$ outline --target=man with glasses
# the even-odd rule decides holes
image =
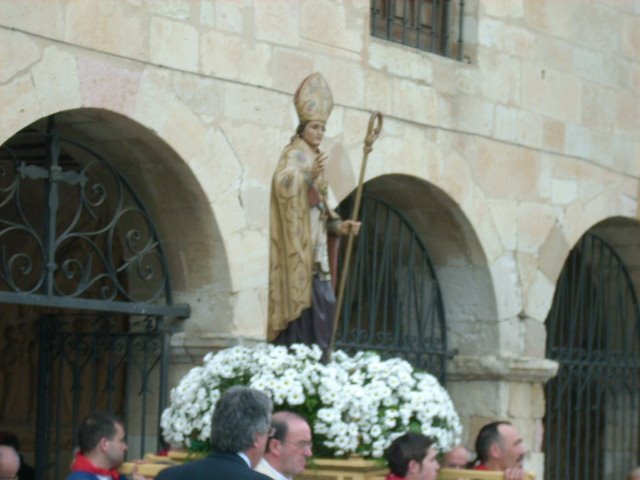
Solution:
[[[270,427],[272,407],[272,402],[265,394],[257,390],[237,385],[225,391],[216,403],[211,425],[211,441],[212,453],[201,460],[189,462],[183,465],[167,468],[158,475],[157,480],[270,480],[267,476],[253,470],[263,456],[269,435],[275,434]]]
[[[20,460],[17,451],[9,446],[2,445],[0,448],[0,480],[17,480],[17,473],[20,467]]]
[[[265,456],[255,469],[275,480],[289,480],[303,472],[306,466],[307,459],[312,456],[312,436],[310,426],[304,418],[292,412],[282,411],[275,413],[272,417],[271,425],[274,431],[273,435],[268,439]]]

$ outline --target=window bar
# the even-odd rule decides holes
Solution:
[[[386,2],[387,18],[387,25],[386,34],[387,40],[393,41],[392,37],[393,23],[395,16],[395,0],[382,0]]]
[[[449,34],[450,29],[449,24],[449,17],[451,5],[450,4],[450,0],[445,0],[443,15],[443,20],[442,24],[443,30],[441,37],[441,41],[442,43],[440,51],[443,52],[446,57],[450,57]]]
[[[464,10],[465,0],[459,0],[459,10],[458,41],[457,39],[458,47],[458,51],[457,58],[460,62],[463,58],[463,37],[464,15]]]
[[[439,0],[433,0],[432,8],[431,25],[431,33],[430,38],[431,36],[430,52],[434,52],[436,51],[438,28],[439,4],[440,4]]]

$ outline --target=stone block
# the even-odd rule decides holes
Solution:
[[[260,337],[266,341],[267,323],[267,306],[262,304],[260,300],[260,289],[256,288],[248,288],[235,293],[232,300],[233,308],[233,323],[231,333],[238,335],[254,337]],[[265,286],[267,281],[265,278]]]
[[[517,205],[506,200],[487,200],[487,204],[492,216],[493,222],[500,237],[502,245],[505,250],[512,251],[516,249],[517,231]]]
[[[631,16],[623,18],[622,37],[621,45],[623,54],[627,57],[634,58],[638,58],[640,55],[640,21],[637,16]]]
[[[574,48],[573,55],[573,72],[579,78],[606,86],[616,88],[625,88],[627,83],[627,68],[622,62],[622,60],[611,55],[591,50],[579,48]]]
[[[502,105],[496,105],[494,133],[496,138],[512,142],[517,141],[518,133],[518,109],[506,107]]]
[[[289,118],[289,112],[291,97],[271,90],[260,89],[250,86],[233,83],[229,83],[225,85],[224,96],[224,115],[226,119],[272,127],[290,127]]]
[[[365,73],[364,86],[365,90],[364,103],[368,109],[385,113],[391,111],[393,99],[393,84],[389,81],[386,73],[380,72],[372,69],[368,69]]]
[[[304,0],[300,6],[299,29],[301,37],[318,44],[325,45],[344,51],[360,54],[363,47],[365,35],[369,35],[369,31],[365,29],[365,15],[351,16],[349,10],[349,5],[345,3],[335,3],[329,0]]]
[[[515,257],[513,252],[506,252],[490,265],[490,269],[492,277],[494,291],[496,296],[497,314],[498,319],[505,319],[515,317],[522,309],[522,301],[521,292],[519,286],[517,268]]]
[[[314,72],[314,58],[309,52],[281,47],[274,47],[269,67],[273,81],[273,87],[280,91],[294,93],[302,79]],[[291,73],[296,71],[296,76]]]
[[[449,265],[437,268],[436,271],[443,294],[444,305],[447,316],[453,325],[464,321],[471,322],[481,319],[491,318],[495,319],[497,315],[497,309],[495,295],[490,275],[485,268],[460,265],[460,266]]]
[[[476,75],[477,81],[480,85],[480,90],[482,95],[485,99],[508,105],[517,105],[520,101],[521,96],[522,70],[521,60],[509,55],[491,50],[484,50],[478,53],[478,67],[480,71],[480,75]]]
[[[489,16],[501,18],[508,18],[515,19],[523,17],[524,13],[524,4],[523,0],[482,0],[480,3],[484,9],[484,13]]]
[[[550,206],[544,204],[524,202],[518,205],[518,218],[517,222],[518,228],[518,250],[524,252],[528,252],[532,253],[538,251],[545,240],[547,238],[552,227],[556,221],[557,213],[556,209]]]
[[[300,3],[287,0],[273,0],[268,2],[254,2],[253,6],[254,10],[254,29],[253,33],[256,39],[277,44],[295,46],[299,44],[299,34],[298,27],[300,15]]]
[[[576,179],[572,179],[554,178],[552,181],[552,193],[551,200],[554,205],[565,205],[571,203],[576,200],[578,193],[578,185]]]
[[[261,231],[268,235],[270,224],[270,202],[271,184],[261,185],[249,184],[251,185],[244,185],[240,193],[243,205],[245,209],[247,221],[248,229]]]
[[[76,58],[71,54],[54,46],[45,49],[42,60],[31,69],[32,77],[39,101],[41,111],[45,114],[54,113],[61,110],[77,108],[81,106],[81,99]]]
[[[341,104],[345,106],[352,106],[361,107],[364,96],[365,86],[364,82],[365,74],[360,64],[350,60],[344,60],[335,56],[323,55],[319,55],[315,57],[315,70],[321,72],[331,87],[335,104]]]
[[[524,349],[524,329],[518,316],[507,318],[503,318],[498,324],[499,350],[500,354],[509,357],[516,357],[521,356]]]
[[[206,128],[198,116],[193,113],[189,108],[180,102],[176,101],[173,105],[169,106],[165,105],[169,113],[167,120],[162,130],[157,133],[184,159],[190,159],[196,154],[205,135]]]
[[[142,74],[140,70],[126,68],[122,65],[111,62],[104,58],[86,57],[78,57],[78,74],[83,105],[117,111],[133,117],[135,110],[135,105]],[[105,82],[106,77],[109,81]]]
[[[509,392],[509,386],[506,382],[484,381],[476,381],[452,382],[447,383],[447,388],[457,410],[459,414],[468,417],[492,418],[493,420],[506,417]],[[475,438],[477,433],[470,438]]]
[[[501,51],[505,49],[504,48],[506,25],[503,21],[485,17],[481,17],[478,22],[478,44],[481,46]]]
[[[155,15],[181,21],[185,21],[195,16],[195,10],[194,3],[190,0],[165,0],[161,2],[144,2],[144,10],[154,15]]]
[[[194,72],[198,70],[199,50],[199,38],[198,31],[192,26],[181,22],[159,18],[152,18],[150,28],[150,58],[153,63],[181,70],[190,71]]]
[[[537,320],[526,318],[524,321],[524,348],[523,353],[525,356],[539,358],[544,358],[546,354],[546,343],[547,333],[545,324]]]
[[[522,80],[522,107],[532,112],[547,116],[560,121],[579,123],[580,117],[581,83],[571,75],[547,67],[543,64],[535,64],[525,63],[523,67]]]
[[[620,92],[616,94],[615,103],[615,124],[616,130],[628,135],[633,135],[637,130],[638,125],[640,125],[640,103],[637,93],[636,95],[625,92]]]
[[[212,31],[200,36],[200,60],[201,72],[207,75],[263,86],[272,86],[272,81],[268,67],[271,58],[272,46],[263,42],[249,43],[242,37],[236,35]]]
[[[166,107],[175,101],[175,92],[172,88],[172,74],[165,70],[160,70],[150,67],[143,71],[136,100],[134,117],[137,121],[158,132],[162,130],[168,119],[170,112]]]
[[[556,224],[551,229],[543,244],[539,250],[539,269],[547,278],[555,282],[558,278],[568,255],[572,247],[567,240],[564,232],[560,224]]]
[[[532,283],[538,268],[538,258],[537,254],[517,251],[516,254],[516,259],[518,271],[518,275],[522,298],[526,298],[529,289]]]
[[[532,32],[530,30],[515,26],[507,26],[505,33],[504,49],[506,53],[520,59],[534,59],[537,53],[536,44],[538,40],[538,35],[536,35]]]
[[[618,49],[623,25],[622,19],[627,16],[620,15],[619,10],[595,3],[581,9],[581,14],[574,17],[572,30],[573,34],[572,42],[591,49],[597,51],[614,51]]]
[[[413,82],[403,80],[394,82],[395,87],[392,92],[393,104],[392,114],[402,118],[423,123],[432,124],[437,122],[437,98],[434,90],[429,86],[417,84]]]
[[[584,82],[582,89],[581,112],[581,116],[580,123],[584,126],[607,131],[612,131],[615,124],[617,106],[619,105],[616,101],[616,97],[610,88],[606,88],[600,85]]]
[[[452,125],[456,128],[466,131],[488,136],[492,134],[494,122],[494,104],[480,97],[473,96],[457,95],[451,99],[452,109]]]
[[[532,414],[532,398],[531,393],[532,389],[531,384],[523,383],[511,383],[509,386],[509,392],[508,415],[512,418],[531,418]]]
[[[556,285],[544,275],[541,271],[537,271],[532,284],[525,298],[525,303],[524,314],[540,322],[544,322],[551,306]]]
[[[224,111],[224,82],[209,78],[186,74],[176,74],[173,78],[173,85],[176,97],[192,112],[196,115],[206,124],[210,124],[221,119]]]
[[[507,144],[484,140],[478,140],[478,148],[477,157],[470,162],[472,174],[479,186],[486,196],[497,199],[503,199],[513,201],[530,201],[538,198],[538,178],[540,174],[541,163],[538,154],[533,151],[515,147]]]
[[[2,112],[11,112],[11,115],[6,114],[0,115],[0,145],[20,130],[38,119],[42,116],[37,93],[29,74],[22,74],[24,75],[14,77],[11,81],[5,84],[0,84],[0,97],[2,100]],[[53,112],[44,112],[47,114]]]
[[[226,250],[228,254],[232,289],[235,293],[249,288],[264,288],[268,281],[269,235],[265,232],[245,230],[225,239]]]
[[[10,32],[4,30],[0,32],[0,43],[3,47],[0,50],[0,83],[5,83],[20,72],[26,69],[32,64],[40,59],[40,49],[36,43],[29,36],[16,32]]]
[[[534,46],[535,50],[535,58],[534,62],[538,64],[543,64],[548,67],[563,72],[571,72],[573,68],[573,46],[569,43],[559,38],[545,35],[536,35],[536,41]]]
[[[573,38],[572,21],[576,15],[580,14],[579,2],[561,2],[547,1],[543,2],[535,1],[526,1],[524,5],[524,21],[527,26],[533,30],[539,32],[543,32],[548,35],[564,39]]]
[[[66,5],[64,40],[70,43],[103,52],[107,52],[134,59],[149,60],[150,49],[149,38],[149,17],[136,12],[125,2],[106,2],[98,0],[87,0],[80,2],[71,2]]]
[[[247,229],[247,221],[245,211],[241,201],[239,193],[237,189],[227,189],[226,191],[218,195],[212,204],[213,211],[220,231],[220,235],[225,243],[225,247],[228,253],[230,239],[234,238]]]
[[[243,184],[259,185],[269,189],[272,176],[284,147],[289,143],[290,135],[294,132],[245,123],[227,122],[220,125],[230,147],[237,158],[242,170],[241,180]]]
[[[391,42],[372,39],[369,48],[368,62],[370,67],[376,70],[380,70],[403,78],[415,80],[417,82],[431,84],[433,80],[433,74],[432,63],[429,55],[416,49],[412,49]]]
[[[542,129],[543,127],[542,138],[544,148],[556,151],[563,151],[565,144],[565,126],[564,122],[556,121],[557,120],[544,119]]]
[[[518,111],[518,123],[517,127],[518,131],[518,143],[538,149],[542,146],[543,138],[543,125],[544,117],[540,115],[523,110]]]
[[[9,0],[0,0],[0,24],[19,30],[36,34],[45,37],[59,40],[63,39],[64,34],[65,16],[65,8],[67,3],[63,0],[52,0],[48,1],[36,0],[25,0],[21,1]]]

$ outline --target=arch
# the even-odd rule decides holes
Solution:
[[[435,185],[412,176],[401,174],[391,174],[377,177],[365,182],[365,193],[383,202],[401,215],[425,246],[433,265],[433,270],[439,281],[447,324],[447,347],[465,354],[474,354],[481,350],[494,348],[496,334],[492,328],[487,329],[485,321],[495,321],[497,309],[492,276],[483,248],[472,224],[456,203],[444,192]]]
[[[54,114],[55,135],[47,133],[51,124],[48,118],[39,119],[5,142],[4,153],[19,150],[34,162],[19,162],[12,168],[2,165],[3,206],[17,183],[6,182],[9,176],[46,178],[50,176],[87,186],[81,194],[59,185],[61,212],[83,211],[88,216],[101,205],[118,206],[116,215],[126,216],[130,210],[122,200],[103,200],[106,188],[137,199],[138,211],[153,234],[145,248],[157,247],[156,258],[163,257],[166,278],[172,273],[173,287],[162,290],[169,306],[175,303],[202,304],[196,312],[209,329],[230,330],[231,318],[228,296],[231,284],[224,246],[207,196],[193,172],[176,151],[149,129],[125,116],[104,109],[77,109]],[[122,279],[116,263],[103,262],[118,292],[112,296],[90,276],[79,275],[96,264],[78,262],[63,255],[58,263],[69,268],[58,270],[64,288],[79,278],[88,279],[86,288],[70,288],[63,303],[33,303],[31,296],[23,301],[3,297],[2,314],[0,377],[4,391],[1,400],[15,402],[16,395],[9,395],[7,368],[17,368],[32,384],[19,415],[27,426],[35,423],[35,398],[46,399],[52,391],[42,389],[46,385],[59,387],[71,379],[81,379],[72,384],[85,387],[85,394],[77,405],[92,403],[102,408],[126,403],[123,397],[94,400],[93,393],[86,388],[91,381],[106,383],[105,391],[116,391],[119,396],[132,374],[134,383],[143,386],[141,395],[151,398],[152,406],[137,398],[126,409],[134,413],[141,404],[145,407],[130,417],[129,439],[133,448],[144,448],[145,442],[154,442],[154,417],[162,407],[167,384],[169,329],[160,316],[175,314],[182,317],[187,313],[156,309],[161,295],[126,276]],[[39,187],[37,198],[27,196],[22,206],[36,212],[27,223],[36,230],[50,230],[42,225],[47,216],[38,209],[46,200],[51,187]],[[129,230],[133,237],[115,233],[104,242],[113,242],[114,257],[122,258],[122,248],[129,240],[138,241],[137,234]],[[77,412],[75,396],[73,402],[67,397],[51,408]],[[97,183],[87,179],[85,173],[94,164],[104,167]],[[42,161],[48,151],[59,153],[60,166]],[[57,224],[56,239],[72,237],[77,227],[70,234]],[[136,309],[117,309],[128,300],[137,300]],[[36,465],[42,471],[49,462],[38,453]],[[42,453],[48,448],[46,435],[37,435],[45,445],[36,449]],[[75,210],[65,207],[74,201],[84,206]],[[110,369],[108,374],[91,370],[95,366]],[[16,351],[20,351],[21,364],[11,360]],[[42,372],[54,376],[55,381],[42,380]],[[89,224],[102,221],[103,216],[96,214]],[[107,314],[87,314],[88,307]],[[50,146],[40,144],[43,139],[52,139]],[[46,369],[55,362],[65,367]],[[97,303],[95,297],[103,293],[107,296]],[[66,428],[77,427],[69,422],[61,422]],[[151,373],[159,370],[161,375],[152,378]],[[63,458],[56,465],[69,465]],[[210,311],[219,315],[217,324]],[[15,211],[8,220],[20,217]]]
[[[580,480],[621,477],[636,464],[640,447],[637,430],[640,414],[640,306],[631,271],[638,271],[637,255],[640,250],[638,222],[622,218],[612,218],[595,225],[577,242],[564,263],[546,322],[547,331],[546,356],[559,363],[558,375],[547,383],[545,390],[547,413],[545,420],[545,471],[553,477]],[[634,264],[626,264],[624,257],[634,259]]]

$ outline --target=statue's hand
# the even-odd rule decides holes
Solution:
[[[340,234],[344,236],[348,235],[352,231],[354,235],[358,235],[361,226],[361,222],[357,222],[352,220],[346,220],[341,222],[338,228]]]
[[[313,179],[315,179],[324,172],[326,162],[328,159],[328,155],[322,151],[314,160],[311,169],[311,175]]]

